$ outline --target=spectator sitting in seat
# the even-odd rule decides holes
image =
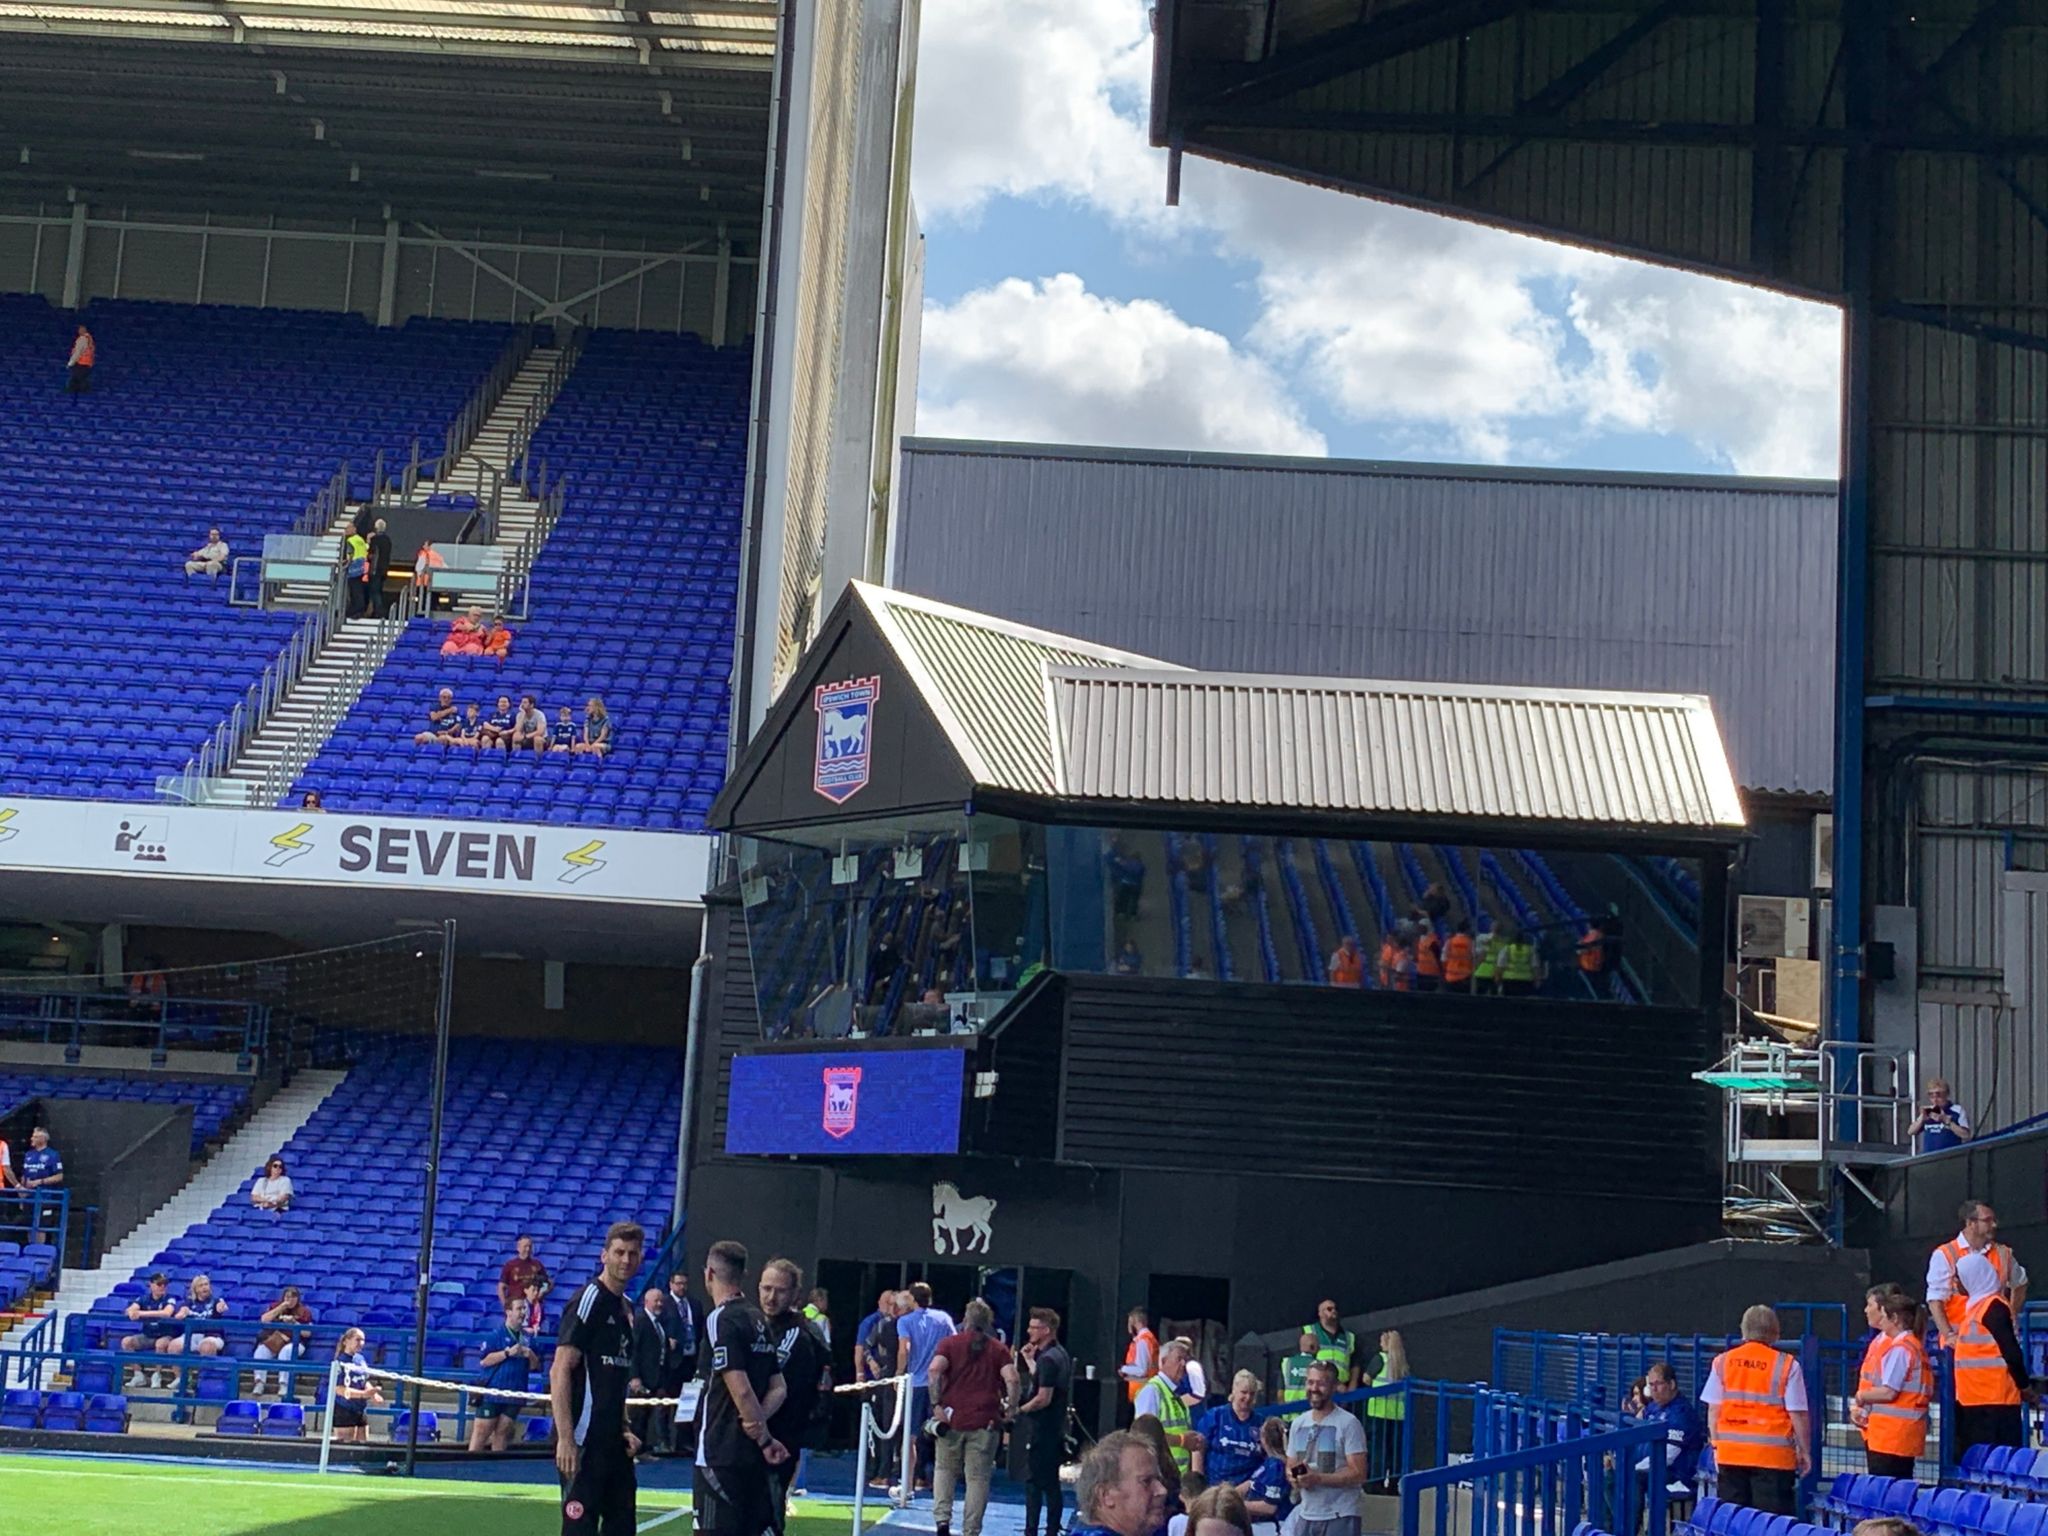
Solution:
[[[494,618],[483,631],[481,651],[483,655],[502,661],[508,655],[515,633],[499,619]]]
[[[482,744],[484,727],[481,719],[479,705],[471,702],[462,718],[454,723],[445,739],[450,746],[477,748]]]
[[[286,1362],[303,1356],[312,1336],[307,1331],[280,1328],[259,1334],[253,1352],[255,1360]],[[304,1303],[300,1289],[295,1286],[284,1286],[277,1301],[260,1313],[259,1320],[262,1324],[285,1323],[309,1324],[315,1321],[315,1312]],[[260,1397],[269,1387],[270,1373],[259,1369],[254,1375],[253,1392]],[[280,1371],[277,1375],[281,1391],[287,1387],[286,1374]]]
[[[184,573],[188,576],[203,574],[217,578],[230,558],[230,546],[223,540],[220,530],[216,527],[209,529],[207,541],[191,553],[184,565]]]
[[[1114,973],[1122,975],[1139,975],[1143,973],[1144,963],[1142,953],[1133,937],[1126,936],[1113,961]]]
[[[577,749],[578,731],[574,722],[571,709],[567,706],[560,706],[556,721],[550,730],[548,748],[550,753],[572,753]]]
[[[515,716],[510,697],[506,695],[499,695],[494,713],[484,719],[482,726],[481,747],[491,749],[509,749],[514,727]]]
[[[457,721],[459,711],[452,688],[443,687],[439,692],[436,703],[427,711],[425,728],[413,737],[414,744],[419,745],[438,743],[447,744],[450,738],[450,727]]]
[[[384,1400],[382,1392],[368,1377],[368,1364],[363,1353],[367,1337],[360,1327],[351,1327],[343,1333],[336,1347],[336,1358],[343,1363],[335,1385],[333,1411],[333,1440],[360,1443],[367,1441],[367,1408],[373,1404],[382,1405]]]
[[[177,1322],[178,1304],[170,1297],[168,1276],[160,1271],[149,1276],[147,1296],[132,1300],[126,1310],[127,1319],[140,1325],[138,1332],[122,1337],[119,1346],[123,1353],[155,1353],[162,1342],[177,1336],[182,1330]],[[150,1371],[145,1367],[139,1373],[138,1388],[151,1385]],[[159,1372],[158,1386],[169,1386],[173,1373],[167,1370]],[[127,1386],[126,1371],[123,1372],[123,1388]]]
[[[575,754],[603,757],[611,750],[613,735],[612,722],[601,699],[592,696],[586,703],[581,739],[572,749]]]
[[[323,798],[318,790],[308,790],[302,797],[300,809],[304,814],[325,814],[325,808]]]
[[[478,609],[472,607],[453,621],[441,648],[442,655],[482,655],[485,627]]]
[[[187,1300],[173,1315],[180,1323],[224,1317],[229,1313],[226,1298],[214,1295],[209,1276],[200,1273],[189,1282]],[[195,1328],[158,1342],[158,1353],[176,1356],[185,1352],[189,1341],[193,1352],[208,1359],[222,1353],[227,1342],[220,1332]]]
[[[286,1171],[286,1165],[281,1157],[272,1155],[251,1187],[251,1203],[258,1208],[280,1214],[289,1208],[294,1192],[292,1182]]]
[[[537,756],[545,755],[548,749],[548,730],[545,715],[538,708],[533,695],[526,694],[521,697],[519,711],[514,723],[509,745],[511,750],[530,750]]]

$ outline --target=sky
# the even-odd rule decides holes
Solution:
[[[924,0],[911,183],[927,245],[918,434],[1158,448],[1759,475],[1832,476],[1836,470],[1840,329],[1832,308],[1187,158],[1178,208],[1165,206],[1165,155],[1145,142],[1151,47],[1145,0]]]

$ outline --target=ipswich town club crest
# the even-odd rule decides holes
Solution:
[[[816,792],[836,804],[843,804],[870,782],[873,711],[881,689],[879,676],[817,686],[813,704],[819,719],[813,780]]]
[[[824,1096],[822,1126],[826,1133],[835,1138],[844,1138],[856,1128],[858,1089],[863,1068],[855,1067],[830,1067],[823,1069]]]

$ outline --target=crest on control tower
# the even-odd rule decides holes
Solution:
[[[858,1090],[863,1068],[854,1067],[828,1067],[823,1069],[824,1092],[822,1126],[826,1133],[835,1138],[843,1138],[855,1130],[858,1102]]]

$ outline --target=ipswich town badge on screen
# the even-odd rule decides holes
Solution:
[[[836,804],[843,804],[870,782],[873,713],[880,689],[879,676],[818,685],[814,693],[814,708],[818,717],[814,780],[815,791]]]
[[[835,1138],[844,1138],[855,1129],[857,1118],[858,1090],[863,1068],[855,1067],[830,1067],[823,1069],[824,1094],[822,1126],[826,1133]]]

